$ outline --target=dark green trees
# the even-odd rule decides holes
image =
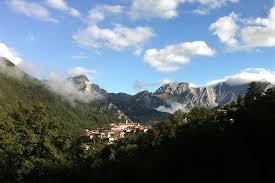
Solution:
[[[244,100],[245,100],[245,104],[248,105],[253,103],[263,95],[263,90],[261,84],[262,83],[257,82],[254,82],[250,83],[248,88],[246,92]]]
[[[68,153],[71,147],[72,141],[71,135],[60,124],[55,121],[49,120],[46,111],[45,107],[41,104],[34,105],[32,108],[26,108],[20,103],[17,110],[7,115],[2,115],[0,119],[0,178],[3,178],[13,180],[19,180],[24,177],[31,175],[45,175],[61,170],[70,165],[70,158],[68,158]]]

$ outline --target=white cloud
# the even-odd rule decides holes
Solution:
[[[211,81],[208,82],[207,85],[213,85],[217,84],[221,82],[225,82],[231,85],[237,85],[246,84],[254,81],[265,82],[269,82],[273,84],[275,84],[275,71],[269,70],[262,68],[249,68],[242,70],[240,73],[228,76],[225,76],[224,78]]]
[[[132,28],[117,24],[112,28],[111,29],[107,28],[101,28],[96,25],[91,25],[84,29],[73,35],[73,39],[79,44],[82,46],[90,48],[97,48],[108,47],[115,50],[123,50],[128,48],[132,48],[136,50],[139,49],[142,44],[154,35],[153,31],[148,27],[138,27]]]
[[[275,45],[275,5],[270,11],[269,17],[265,18],[259,18],[259,17],[254,20],[255,25],[250,25],[246,27],[241,30],[241,37],[243,42],[245,46],[250,47],[274,47]]]
[[[57,23],[58,21],[58,20],[52,17],[50,12],[44,7],[37,3],[25,1],[23,0],[10,0],[8,2],[12,9],[17,12],[25,15],[32,18],[38,19],[44,21],[52,22]]]
[[[177,10],[180,4],[193,3],[195,3],[199,5],[199,7],[193,11],[196,13],[201,14],[206,14],[211,10],[222,7],[223,6],[227,3],[236,3],[240,1],[238,0],[133,0],[133,2],[130,9],[130,16],[135,19],[148,19],[156,17],[165,18],[163,19],[168,19],[176,17],[178,14],[178,10]]]
[[[237,19],[237,15],[234,13],[232,13],[228,16],[222,17],[215,22],[216,23],[211,24],[209,29],[212,31],[214,35],[218,36],[218,37],[222,43],[224,43],[226,46],[231,47],[233,48],[237,46],[238,42],[237,38],[236,40],[236,35],[239,28],[236,22],[234,21]]]
[[[103,21],[105,19],[106,15],[113,14],[119,14],[123,13],[124,9],[122,6],[118,5],[101,5],[103,6],[98,6],[93,9],[92,9],[89,11],[88,20],[90,24],[94,24],[98,22]]]
[[[22,59],[17,52],[13,48],[9,48],[6,44],[0,42],[0,58],[2,57],[7,59],[16,65],[17,67],[13,69],[12,68],[8,68],[2,65],[2,71],[4,67],[6,71],[5,73],[11,76],[14,74],[15,76],[15,78],[21,78],[24,74],[24,73],[20,71],[21,70],[27,73],[31,75],[34,75],[38,73],[41,69],[40,67],[29,62],[29,63]],[[17,68],[21,69],[19,70]]]
[[[17,65],[22,62],[22,58],[19,57],[17,52],[12,48],[10,48],[5,44],[0,42],[0,55],[1,57],[5,57],[6,58],[12,62],[16,65]]]
[[[118,5],[117,6],[104,5],[98,6],[91,10],[90,10],[89,14],[87,18],[87,26],[85,29],[81,30],[73,35],[73,39],[81,46],[89,48],[93,48],[98,49],[106,47],[119,51],[131,48],[134,49],[134,54],[141,54],[141,48],[142,44],[146,42],[149,39],[154,36],[153,31],[148,27],[130,27],[118,24],[116,24],[110,28],[111,27],[103,28],[99,27],[97,24],[105,19],[107,15],[119,14],[123,13],[123,7]]]
[[[149,18],[158,17],[167,19],[172,18],[177,16],[177,8],[180,2],[180,0],[158,0],[160,1],[153,0],[147,1],[149,0],[134,0],[130,11],[130,16],[135,19],[143,18],[147,19]]]
[[[193,12],[200,15],[204,15],[207,14],[212,10],[223,7],[224,6],[228,3],[237,3],[240,1],[238,0],[186,0],[189,2],[196,2],[202,5],[202,6],[194,10]]]
[[[259,17],[255,18],[243,18],[237,17],[234,13],[230,15],[221,18],[210,26],[210,30],[214,31],[214,34],[217,35],[221,42],[225,44],[229,48],[238,48],[238,50],[243,49],[253,48],[268,47],[275,47],[275,5],[270,11],[268,17],[264,18]]]
[[[159,50],[155,49],[150,49],[146,51],[144,57],[144,61],[145,63],[150,65],[155,68],[159,71],[164,72],[172,72],[178,70],[180,65],[186,64],[190,62],[192,56],[213,56],[216,52],[208,46],[204,41],[195,41],[193,42],[185,42],[174,45],[170,45],[166,47]]]
[[[182,104],[177,102],[174,102],[169,104],[170,106],[168,107],[164,106],[160,106],[157,108],[156,109],[157,111],[169,113],[173,114],[175,112],[179,110],[181,110],[185,112],[188,112],[188,110],[185,104]]]
[[[74,8],[69,7],[65,1],[66,0],[47,0],[46,3],[47,1],[47,5],[53,8],[61,11],[65,11],[69,13],[71,15],[75,17],[79,17],[81,15],[79,11]]]

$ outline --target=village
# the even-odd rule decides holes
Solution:
[[[124,138],[127,133],[139,133],[137,132],[143,133],[147,133],[152,127],[148,125],[149,126],[142,125],[138,123],[136,123],[127,119],[126,120],[125,122],[112,123],[108,125],[108,126],[104,128],[100,128],[92,130],[90,130],[86,129],[84,136],[91,140],[94,139],[105,141],[106,141],[109,143],[113,143],[113,142],[118,140]]]

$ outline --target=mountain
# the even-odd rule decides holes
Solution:
[[[165,119],[170,115],[167,113],[160,112],[155,109],[151,108],[153,97],[149,96],[146,97],[146,94],[150,92],[144,92],[139,94],[134,97],[130,95],[123,93],[113,94],[115,93],[109,93],[95,84],[91,84],[88,78],[84,75],[81,75],[68,78],[69,81],[73,82],[76,87],[82,93],[88,94],[91,93],[97,96],[100,101],[105,101],[110,104],[110,107],[117,111],[117,115],[120,118],[130,118],[131,120],[143,123],[149,122],[153,122]],[[151,101],[146,101],[148,99]]]
[[[203,107],[210,108],[225,105],[237,100],[238,96],[243,96],[248,88],[248,84],[235,85],[231,85],[225,82],[222,82],[211,86],[199,87],[194,87],[188,83],[182,82],[174,82],[162,85],[161,87],[154,92],[143,91],[135,95],[131,95],[124,93],[109,93],[105,90],[94,84],[90,84],[88,79],[85,75],[81,75],[68,79],[73,81],[80,92],[91,92],[101,97],[101,99],[109,102],[121,110],[126,116],[135,121],[142,123],[159,121],[168,118],[169,114],[181,109],[181,110],[188,111],[195,107]],[[263,82],[262,85],[263,89],[266,90],[271,87],[271,84]]]
[[[238,96],[243,96],[248,88],[248,84],[236,85],[231,85],[225,82],[222,82],[215,85],[203,87],[192,87],[187,83],[171,83],[161,86],[153,95],[161,98],[165,98],[168,106],[175,102],[179,103],[185,106],[187,110],[189,110],[195,107],[205,107],[210,108],[208,107],[222,106],[230,103],[237,100]],[[263,81],[262,86],[265,91],[271,86],[271,84]]]
[[[130,95],[123,93],[113,94],[115,93],[109,93],[107,97],[109,98],[106,98],[117,106],[131,119],[138,122],[143,123],[154,122],[166,119],[170,116],[168,113],[158,111],[152,107],[152,104],[157,103],[155,104],[159,103],[161,104],[158,100],[160,99],[151,95],[153,94],[147,91],[145,91],[135,95]]]
[[[137,112],[145,109],[148,110],[156,110],[160,112],[168,113],[172,113],[180,109],[186,111],[188,111],[195,107],[204,107],[208,108],[225,105],[237,100],[238,96],[244,96],[245,93],[248,87],[248,84],[236,85],[231,85],[225,82],[222,82],[215,85],[203,87],[193,87],[188,83],[182,82],[178,83],[174,82],[165,84],[158,89],[154,92],[144,91],[132,96],[125,94],[121,93],[117,94],[108,94],[110,100],[122,109],[124,109],[124,111],[129,117],[136,118],[140,120],[145,120],[144,116],[140,116],[140,114],[136,114]],[[264,82],[262,84],[263,89],[266,90],[272,86],[270,83]]]
[[[107,95],[107,91],[106,91],[95,84],[91,84],[87,76],[86,76],[82,74],[82,75],[71,77],[67,79],[71,81],[76,85],[76,86],[80,92],[85,93],[93,93],[101,97],[105,97]]]
[[[30,106],[34,103],[41,102],[45,104],[50,115],[74,129],[81,129],[88,128],[116,121],[124,121],[129,118],[140,123],[154,122],[166,119],[174,112],[179,109],[187,111],[195,107],[205,107],[209,108],[217,106],[222,106],[237,100],[238,95],[243,96],[247,90],[248,84],[236,85],[231,85],[225,82],[222,82],[215,85],[203,87],[194,87],[188,83],[182,82],[174,82],[163,85],[154,92],[143,91],[135,95],[131,95],[124,93],[109,93],[96,84],[91,84],[89,80],[85,75],[81,75],[69,78],[56,84],[51,85],[51,81],[40,81],[28,75],[19,69],[11,62],[4,58],[0,58],[0,111],[8,112],[13,109],[19,101],[24,103]],[[270,88],[272,84],[262,82],[263,90]]]
[[[73,131],[78,132],[82,132],[84,129],[96,127],[115,121],[125,121],[125,116],[116,106],[105,100],[94,100],[87,103],[80,101],[76,101],[72,104],[69,99],[55,92],[44,82],[30,76],[22,71],[10,61],[4,58],[0,58],[0,114],[5,114],[17,109],[20,102],[27,107],[31,107],[37,103],[42,103],[45,107],[50,118],[62,124]],[[83,92],[87,90],[97,90],[97,87],[85,88],[84,85],[81,89]]]

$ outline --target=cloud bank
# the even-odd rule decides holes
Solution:
[[[207,85],[213,85],[217,84],[221,82],[225,82],[231,85],[239,85],[246,84],[250,83],[254,81],[263,82],[269,82],[275,85],[275,71],[269,70],[262,68],[249,68],[242,70],[240,73],[232,75],[226,76],[223,78],[211,81],[208,82]]]

